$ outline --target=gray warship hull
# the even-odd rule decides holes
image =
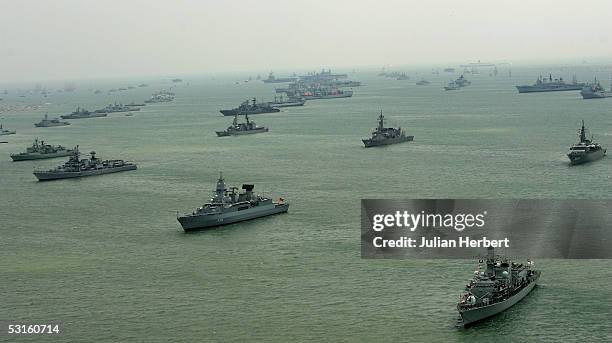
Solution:
[[[61,115],[60,117],[63,119],[83,119],[99,117],[106,117],[107,115],[107,113],[91,113],[87,115],[72,115],[74,114],[66,115]]]
[[[524,85],[526,86],[516,86],[519,93],[529,93],[546,92],[569,91],[581,91],[585,84],[578,84],[576,85],[569,85],[554,87],[546,87],[530,86]]]
[[[0,131],[0,136],[15,134],[16,134],[16,131],[2,131],[1,133]]]
[[[299,101],[283,102],[277,103],[271,102],[270,105],[277,108],[288,107],[295,107],[302,106],[304,105],[306,101],[304,99],[303,101]]]
[[[413,141],[414,136],[403,136],[405,137],[400,137],[392,138],[381,140],[365,139],[361,139],[364,144],[366,148],[378,146],[382,146],[396,144],[411,141]]]
[[[317,95],[302,95],[303,98],[307,100],[331,99],[353,97],[353,92],[351,91],[345,91],[345,92],[338,94]]]
[[[47,181],[61,179],[71,178],[75,178],[98,175],[132,170],[136,170],[137,166],[134,164],[129,164],[119,167],[105,168],[89,170],[75,172],[59,171],[36,171],[33,173],[39,181]]]
[[[513,306],[529,294],[536,285],[536,283],[539,278],[539,273],[537,277],[517,293],[503,301],[486,306],[460,311],[461,321],[459,325],[464,327],[485,319],[495,315]]]
[[[232,211],[223,213],[187,215],[178,216],[177,219],[185,231],[189,231],[208,228],[240,222],[281,213],[287,212],[289,207],[288,203],[280,204],[276,203],[261,205],[238,211]]]
[[[570,164],[573,165],[577,165],[595,161],[600,159],[603,158],[606,154],[606,149],[601,149],[603,150],[599,150],[587,153],[579,154],[568,154],[568,158],[570,159]]]
[[[294,77],[290,77],[288,78],[283,78],[267,79],[261,80],[265,83],[286,83],[293,82],[297,79]]]
[[[58,123],[34,123],[35,127],[56,127],[67,126],[71,124],[66,122],[65,122],[62,122]]]
[[[67,150],[65,151],[58,152],[52,153],[48,153],[44,154],[38,153],[32,153],[12,154],[10,157],[15,161],[37,160],[42,159],[48,159],[53,158],[70,156],[73,152],[71,150]]]
[[[595,92],[582,90],[581,93],[583,99],[598,99],[612,97],[612,91],[605,91]]]
[[[241,115],[253,115],[257,114],[274,113],[280,112],[281,111],[277,108],[271,107],[273,108],[265,108],[253,110],[243,111],[237,109],[225,110],[220,110],[221,113],[225,116],[235,116],[236,114]]]
[[[257,129],[242,131],[216,131],[217,136],[220,137],[232,136],[247,135],[251,134],[264,133],[269,131],[269,129],[267,128],[257,128]]]

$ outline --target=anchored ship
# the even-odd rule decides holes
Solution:
[[[562,91],[570,91],[581,90],[587,85],[584,83],[578,83],[574,75],[572,83],[567,83],[561,78],[553,80],[552,75],[553,74],[549,74],[549,78],[542,78],[542,76],[539,77],[534,85],[526,85],[516,86],[519,93],[545,92]]]
[[[217,181],[216,190],[209,202],[198,208],[191,213],[181,215],[177,214],[177,219],[185,231],[214,227],[286,212],[288,211],[289,205],[281,197],[276,203],[271,199],[261,195],[257,195],[253,194],[254,184],[243,184],[241,188],[245,191],[239,194],[236,192],[237,188],[232,186],[228,191],[222,173]]]
[[[114,103],[116,104],[110,104],[104,108],[93,111],[96,113],[112,113],[125,112],[136,111],[140,111],[140,108],[136,105],[131,105],[131,106],[120,104]]]
[[[606,91],[597,80],[596,78],[593,84],[589,84],[582,88],[581,93],[583,99],[594,99],[612,97],[612,85],[610,91]]]
[[[97,154],[93,151],[89,154],[92,156],[88,159],[80,159],[80,153],[77,145],[74,149],[68,161],[62,165],[46,171],[34,171],[34,174],[39,181],[43,181],[91,176],[126,171],[137,169],[137,165],[133,163],[122,160],[101,160],[95,156]]]
[[[125,106],[134,107],[143,107],[147,105],[144,103],[136,103],[132,101],[131,103],[125,105]]]
[[[1,122],[0,124],[0,136],[7,135],[16,134],[16,131],[14,130],[10,130],[3,128],[3,124]]]
[[[44,119],[43,118],[40,122],[33,124],[37,127],[50,127],[65,126],[70,125],[70,123],[66,121],[60,121],[58,118],[48,119],[48,114],[45,114]]]
[[[525,264],[518,264],[502,256],[495,256],[493,247],[488,247],[486,260],[480,260],[478,271],[474,271],[474,276],[466,286],[465,291],[457,305],[457,309],[460,315],[459,326],[466,326],[490,317],[507,309],[519,302],[535,287],[541,272],[532,269],[533,262],[529,261]],[[481,264],[485,264],[485,271],[481,270]]]
[[[455,81],[451,81],[446,85],[448,86],[444,86],[444,90],[448,91],[451,90],[459,90],[461,87]]]
[[[270,106],[278,108],[285,107],[293,107],[302,106],[305,104],[306,100],[302,98],[293,97],[289,97],[286,99],[281,95],[278,99],[275,95],[274,100],[274,101],[267,103],[271,105]]]
[[[404,131],[399,126],[398,128],[384,127],[384,116],[381,110],[378,120],[378,125],[372,133],[372,137],[367,139],[361,139],[366,148],[376,146],[395,144],[413,140],[414,136],[406,136]]]
[[[569,151],[567,155],[572,165],[576,165],[598,160],[602,158],[606,155],[607,150],[600,146],[599,144],[592,141],[593,136],[589,140],[586,134],[586,130],[584,125],[584,121],[582,121],[582,126],[578,133],[579,138],[579,142],[571,146]]]
[[[239,105],[239,107],[233,109],[227,110],[219,110],[225,116],[235,116],[236,114],[243,115],[249,114],[253,115],[256,114],[269,113],[273,113],[280,112],[280,109],[274,107],[269,103],[257,103],[256,98],[253,98],[251,104],[248,100]]]
[[[430,83],[430,82],[424,79],[419,80],[421,81],[416,82],[416,85],[422,86],[423,85],[429,85]]]
[[[96,113],[77,107],[77,109],[73,112],[67,115],[61,115],[60,117],[63,119],[80,119],[89,118],[102,117],[106,117],[108,113]]]
[[[410,76],[409,76],[404,72],[400,74],[396,77],[396,80],[409,80],[410,78]]]
[[[144,103],[159,103],[170,102],[174,100],[175,99],[175,95],[174,93],[162,90],[162,91],[153,94],[150,99],[144,101]]]
[[[247,114],[245,115],[246,123],[238,123],[238,114],[235,114],[234,120],[232,125],[228,127],[225,131],[215,131],[218,137],[252,134],[268,132],[268,128],[264,127],[258,127],[254,121],[250,121]]]
[[[283,83],[292,82],[296,80],[298,78],[294,77],[280,78],[276,78],[273,73],[274,72],[270,72],[268,78],[263,80],[261,80],[265,83]]]
[[[459,87],[463,87],[467,86],[471,84],[471,82],[467,80],[464,76],[465,75],[462,75],[454,81]]]
[[[64,147],[60,145],[55,146],[47,144],[43,141],[39,141],[37,137],[31,147],[26,148],[26,152],[15,154],[10,155],[13,161],[18,161],[33,160],[54,158],[59,157],[63,157],[72,155],[73,151]]]
[[[311,91],[306,91],[301,95],[304,99],[308,100],[325,99],[344,98],[348,97],[352,97],[354,91],[350,90],[332,89],[322,88],[318,88],[320,89],[315,89]]]

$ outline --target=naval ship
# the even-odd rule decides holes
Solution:
[[[321,88],[310,90],[306,91],[302,94],[300,96],[307,100],[325,99],[344,98],[348,97],[352,97],[354,91],[350,90],[333,89]]]
[[[96,113],[77,107],[77,109],[73,112],[67,115],[61,115],[60,117],[63,119],[80,119],[89,118],[102,117],[106,117],[108,113]]]
[[[125,106],[134,107],[143,107],[147,105],[144,103],[136,103],[133,101],[130,103],[125,105]]]
[[[77,145],[74,149],[68,161],[62,165],[46,171],[34,171],[33,173],[39,181],[44,181],[70,178],[74,178],[112,173],[137,169],[136,164],[122,160],[101,160],[95,156],[97,154],[93,151],[89,154],[92,156],[88,159],[80,159],[80,153]]]
[[[459,90],[461,87],[454,81],[450,81],[445,87],[444,85],[444,90],[448,91],[453,90]]]
[[[225,116],[235,116],[236,114],[243,115],[249,114],[253,115],[254,114],[271,113],[280,112],[280,109],[274,107],[269,103],[257,103],[256,98],[253,98],[251,104],[248,100],[239,105],[239,107],[233,109],[227,110],[219,110]]]
[[[610,91],[606,91],[596,79],[595,79],[594,83],[587,85],[581,89],[581,94],[584,99],[594,99],[612,97],[612,85]]]
[[[280,213],[284,213],[288,211],[289,205],[281,198],[276,202],[269,198],[259,195],[253,193],[254,184],[243,184],[241,188],[245,191],[239,194],[236,192],[237,188],[232,186],[228,191],[222,173],[217,181],[216,190],[209,202],[198,208],[191,213],[179,215],[177,212],[177,219],[185,231],[189,231],[204,228],[219,226],[276,214]]]
[[[115,103],[116,104],[110,104],[104,108],[93,111],[96,113],[112,113],[125,112],[136,111],[140,111],[140,109],[138,106],[134,105],[129,106]]]
[[[16,131],[14,130],[10,130],[3,128],[3,124],[1,122],[0,124],[0,136],[7,135],[16,134]]]
[[[467,80],[464,76],[465,75],[462,75],[454,81],[456,85],[460,86],[458,87],[463,87],[467,86],[471,84],[471,82]]]
[[[584,83],[578,83],[574,75],[572,83],[567,83],[561,78],[553,80],[552,75],[553,74],[549,74],[549,78],[542,78],[542,76],[539,77],[534,85],[526,85],[516,86],[519,93],[547,92],[560,91],[570,91],[581,90],[587,85]]]
[[[370,147],[386,145],[395,144],[413,140],[414,136],[406,136],[404,131],[400,127],[396,128],[388,128],[384,127],[384,116],[381,110],[378,120],[378,125],[372,133],[372,137],[367,139],[361,139],[366,148]]]
[[[253,134],[259,133],[268,132],[268,128],[262,127],[257,126],[255,122],[249,120],[248,115],[249,114],[245,115],[246,123],[238,123],[238,114],[236,114],[233,121],[233,124],[224,131],[216,131],[217,136],[220,137],[236,135],[240,135]]]
[[[584,121],[582,121],[582,126],[578,133],[579,138],[579,142],[571,146],[569,151],[567,155],[570,160],[570,164],[575,165],[589,162],[601,159],[606,155],[606,149],[603,149],[599,144],[594,142],[586,137],[586,130],[584,125]]]
[[[525,264],[517,264],[502,256],[495,256],[493,247],[488,247],[486,261],[480,260],[478,270],[474,272],[474,276],[466,286],[465,291],[457,305],[457,309],[461,317],[457,324],[464,327],[492,316],[506,310],[520,301],[535,287],[541,272],[532,269],[533,262],[529,261]],[[481,270],[481,264],[485,264],[485,271]]]
[[[144,101],[144,103],[159,103],[170,102],[174,100],[175,99],[175,95],[174,93],[162,90],[162,91],[153,94],[150,98],[150,99]]]
[[[37,127],[50,127],[65,126],[70,125],[70,123],[66,121],[60,121],[58,118],[48,119],[48,114],[45,114],[44,119],[43,118],[40,122],[33,124]]]
[[[278,99],[275,95],[274,100],[274,101],[268,103],[270,106],[278,108],[285,107],[293,107],[302,106],[305,104],[306,100],[302,98],[294,97],[289,97],[285,99],[282,94]]]
[[[274,72],[270,72],[268,78],[263,80],[261,80],[265,83],[283,83],[292,82],[296,80],[298,78],[294,77],[280,78],[276,78],[273,73]]]
[[[59,157],[63,157],[72,155],[73,151],[64,147],[60,145],[55,146],[47,144],[43,141],[39,141],[37,137],[31,147],[26,148],[26,152],[15,154],[10,155],[13,161],[18,161],[33,160],[54,158]]]

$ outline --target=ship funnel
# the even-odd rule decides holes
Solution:
[[[487,259],[490,260],[494,260],[494,248],[492,247],[488,247],[487,250]]]
[[[253,197],[252,197],[254,186],[253,184],[243,184],[241,188],[245,190],[246,200],[252,200]]]

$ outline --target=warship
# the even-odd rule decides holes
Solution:
[[[61,115],[60,117],[63,119],[80,119],[89,118],[102,117],[106,117],[108,113],[93,113],[79,107],[75,110],[75,111],[67,115]]]
[[[361,139],[366,148],[370,147],[387,145],[400,143],[409,141],[413,141],[414,136],[406,136],[404,131],[400,127],[396,128],[388,128],[384,127],[384,116],[381,110],[378,120],[378,125],[372,133],[372,137],[367,139]]]
[[[58,118],[48,119],[48,114],[45,114],[44,119],[43,118],[40,122],[33,124],[37,127],[50,127],[65,126],[70,125],[70,123],[65,121],[60,121]]]
[[[584,121],[582,121],[582,126],[578,133],[579,138],[579,142],[571,146],[567,155],[572,165],[576,165],[598,160],[604,157],[607,151],[597,143],[592,142],[592,136],[589,140],[586,135],[586,130],[584,125]]]
[[[13,161],[19,161],[32,160],[45,159],[69,156],[74,152],[70,149],[68,149],[60,145],[55,146],[47,144],[43,141],[39,141],[37,137],[32,145],[32,146],[27,148],[25,152],[10,155]]]
[[[357,81],[347,80],[335,80],[327,83],[327,85],[333,88],[338,88],[343,87],[347,88],[348,87],[359,87],[361,86],[361,82]]]
[[[594,83],[587,85],[583,87],[580,93],[584,99],[594,99],[612,97],[612,85],[610,91],[606,91],[596,79]]]
[[[274,101],[268,103],[270,106],[278,108],[285,107],[293,107],[302,106],[305,104],[306,100],[302,98],[293,97],[289,97],[286,99],[281,95],[278,99],[275,95],[274,100]]]
[[[252,105],[248,100],[239,105],[239,107],[233,109],[227,110],[219,110],[225,116],[235,116],[236,114],[243,115],[249,114],[254,115],[252,114],[273,113],[280,112],[280,109],[274,107],[268,103],[257,103],[256,98],[252,98]]]
[[[177,214],[177,219],[185,231],[207,228],[239,222],[280,213],[288,212],[289,204],[281,198],[276,202],[269,198],[259,195],[253,194],[254,184],[243,184],[242,188],[245,192],[238,194],[236,191],[238,187],[231,187],[227,189],[225,182],[221,173],[216,185],[216,190],[209,202],[198,208],[190,214]]]
[[[175,94],[171,92],[165,91],[161,91],[153,94],[150,99],[144,101],[144,103],[157,103],[170,102],[174,100],[175,98]]]
[[[0,136],[7,135],[16,134],[16,131],[14,130],[10,130],[3,128],[3,124],[1,122],[0,124]]]
[[[448,91],[451,90],[459,90],[461,87],[454,81],[450,81],[445,87],[444,85],[444,90]]]
[[[401,73],[401,74],[397,76],[396,80],[408,80],[410,79],[410,75],[409,77],[406,73]]]
[[[246,123],[238,123],[238,114],[235,114],[233,124],[224,131],[216,131],[217,137],[231,136],[251,134],[261,133],[268,132],[268,128],[262,127],[257,126],[255,122],[249,120],[248,114],[245,115]]]
[[[341,98],[352,97],[354,91],[350,90],[331,89],[323,88],[318,88],[320,89],[315,89],[311,91],[306,91],[300,96],[307,100],[328,99]]]
[[[525,264],[517,264],[502,256],[495,256],[493,247],[488,247],[486,261],[481,258],[478,270],[474,272],[474,276],[468,283],[456,307],[460,315],[457,325],[465,327],[504,311],[522,300],[535,286],[542,272],[532,269],[533,262],[529,261]],[[481,270],[481,264],[485,264],[485,271]]]
[[[467,86],[471,84],[471,82],[467,80],[464,76],[465,75],[462,75],[454,81],[456,85],[460,86],[458,87],[463,87]]]
[[[125,112],[136,111],[140,111],[140,109],[137,105],[130,106],[114,103],[116,104],[110,104],[104,108],[100,109],[94,111],[94,113],[112,113]]]
[[[586,85],[585,83],[581,83],[577,82],[575,76],[572,83],[567,83],[561,78],[553,80],[552,75],[553,74],[549,74],[549,78],[542,78],[542,76],[539,77],[534,85],[526,85],[516,86],[519,93],[547,92],[560,91],[571,91],[582,90]]]
[[[147,105],[144,103],[136,103],[133,101],[130,103],[125,105],[125,106],[134,107],[143,107]]]
[[[274,72],[270,72],[268,77],[269,78],[261,80],[265,83],[283,83],[292,82],[296,80],[296,78],[294,77],[280,78],[276,78],[273,73]]]
[[[136,164],[122,160],[101,160],[95,156],[97,154],[93,151],[89,154],[92,156],[88,159],[81,159],[78,146],[73,149],[71,156],[68,161],[62,165],[50,170],[42,171],[39,170],[32,172],[39,181],[44,181],[71,178],[75,178],[133,170],[137,169]]]

